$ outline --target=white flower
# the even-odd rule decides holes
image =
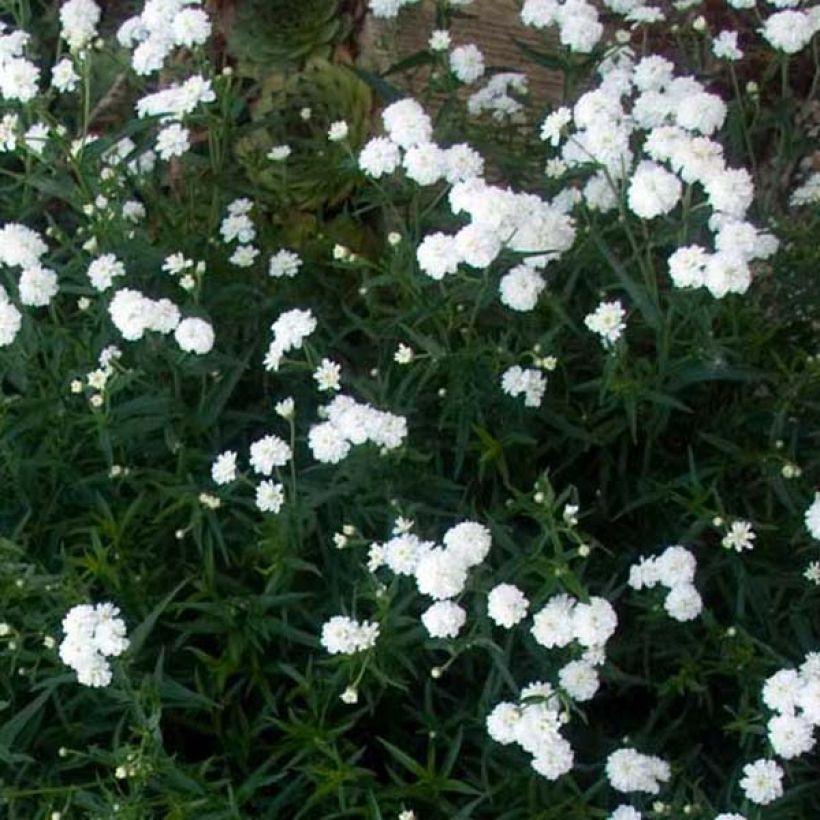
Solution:
[[[329,359],[324,358],[318,367],[314,370],[313,377],[320,391],[336,391],[340,390],[340,376],[341,368],[339,364]]]
[[[697,245],[691,245],[678,248],[668,259],[669,272],[675,286],[682,288],[692,288],[702,286],[705,282],[705,269],[708,259],[708,255],[704,249]]]
[[[291,447],[283,440],[275,435],[267,435],[252,443],[250,447],[250,463],[256,473],[269,476],[275,467],[281,467],[286,465],[292,457]]]
[[[461,260],[461,255],[456,244],[454,237],[439,232],[426,235],[418,247],[416,254],[418,265],[422,272],[436,280],[440,280],[447,274],[455,273]]]
[[[350,705],[355,705],[358,701],[358,692],[355,687],[349,686],[342,692],[340,696],[340,700],[344,703]]]
[[[213,347],[215,337],[212,325],[203,319],[192,317],[181,320],[174,333],[177,343],[183,351],[202,355],[209,352]]]
[[[382,546],[382,555],[383,563],[387,565],[391,571],[398,575],[414,575],[420,558],[435,545],[431,542],[422,541],[417,535],[407,532],[397,534]]]
[[[90,43],[96,35],[96,28],[101,16],[101,9],[94,0],[69,0],[60,7],[61,35],[73,52],[82,49]]]
[[[52,84],[59,92],[72,92],[77,86],[80,79],[79,75],[75,72],[72,61],[68,58],[64,58],[52,67]]]
[[[691,584],[694,580],[697,562],[693,554],[685,548],[679,545],[674,545],[665,549],[663,553],[656,559],[655,566],[658,579],[662,584],[670,589],[683,584]]]
[[[737,45],[738,35],[738,31],[733,31],[723,30],[714,39],[712,45],[713,52],[716,57],[732,61],[740,60],[743,56],[743,52]]]
[[[47,306],[58,292],[58,281],[56,272],[39,264],[23,269],[18,284],[20,300],[23,305],[38,307]]]
[[[769,708],[777,712],[789,714],[793,713],[800,697],[803,681],[799,673],[792,669],[781,669],[766,680],[762,690],[762,699]]]
[[[690,621],[697,617],[703,609],[702,599],[696,588],[691,583],[683,583],[673,587],[665,599],[664,608],[673,619],[682,622]]]
[[[206,44],[211,32],[211,25],[207,15],[202,9],[190,8],[181,9],[174,17],[171,28],[171,35],[175,45],[189,48]]]
[[[782,780],[784,773],[781,767],[773,760],[759,759],[752,763],[746,764],[743,769],[744,777],[740,780],[740,785],[747,799],[758,805],[766,805],[783,795]]]
[[[559,679],[561,687],[577,702],[584,702],[592,699],[600,686],[600,681],[596,670],[590,663],[580,660],[567,663],[559,672]]]
[[[420,593],[427,595],[437,600],[442,600],[455,597],[463,591],[467,578],[467,568],[457,557],[440,547],[436,547],[424,553],[419,560],[415,572],[416,583]]]
[[[399,146],[387,137],[375,137],[365,145],[359,155],[358,162],[360,169],[370,177],[377,179],[396,170],[400,163],[401,157]]]
[[[615,610],[607,600],[593,595],[588,603],[577,603],[572,612],[572,625],[574,636],[583,646],[588,647],[602,645],[609,639],[616,629],[618,620]]]
[[[292,149],[287,145],[278,145],[271,148],[267,155],[267,158],[273,161],[279,162],[284,160],[291,155]]]
[[[412,98],[407,98],[393,103],[383,110],[382,117],[385,129],[392,142],[406,150],[415,146],[429,143],[432,137],[432,122],[420,104]]]
[[[811,751],[815,744],[812,723],[804,717],[790,714],[780,714],[768,720],[767,729],[769,740],[775,753],[785,759],[789,760]]]
[[[124,264],[113,254],[109,253],[95,259],[89,266],[87,273],[89,279],[94,289],[100,292],[103,292],[113,285],[113,280],[117,277],[124,276],[126,272]]]
[[[328,131],[328,139],[333,142],[339,142],[345,140],[349,132],[349,127],[346,121],[340,120],[332,123]]]
[[[350,452],[351,444],[337,428],[328,421],[311,427],[308,437],[308,443],[314,457],[321,462],[335,464],[344,459]]]
[[[302,264],[302,260],[297,253],[283,249],[272,255],[269,264],[269,276],[276,278],[285,277],[292,278],[297,274]]]
[[[434,603],[422,614],[421,619],[430,637],[435,638],[456,638],[466,621],[466,613],[464,609],[452,601],[447,600]]]
[[[288,397],[276,403],[275,408],[275,412],[281,417],[288,420],[294,418],[295,408],[295,403],[293,397]]]
[[[806,12],[794,10],[784,10],[771,15],[766,20],[761,32],[764,38],[775,48],[788,54],[796,53],[801,50],[810,42],[817,28]]]
[[[34,124],[24,133],[24,140],[27,148],[35,154],[39,156],[43,155],[50,133],[48,126],[45,123],[39,122]]]
[[[411,347],[403,343],[399,343],[393,357],[394,361],[398,364],[403,365],[411,363],[415,357],[415,353]]]
[[[743,520],[737,520],[732,523],[729,530],[723,538],[721,542],[722,546],[727,549],[733,549],[739,553],[745,550],[749,550],[753,549],[756,535],[750,522]]]
[[[480,78],[485,72],[484,56],[475,44],[456,47],[449,55],[449,62],[451,70],[462,83],[471,84]]]
[[[510,629],[522,620],[526,615],[530,602],[519,588],[511,584],[499,584],[490,591],[488,598],[488,615],[495,623],[504,628]]]
[[[255,496],[255,502],[258,509],[263,512],[279,513],[284,502],[284,489],[282,484],[269,480],[264,480],[256,487]]]
[[[632,178],[628,192],[628,203],[631,210],[642,219],[651,219],[657,216],[671,212],[679,201],[682,191],[682,185],[678,177],[651,161],[643,161],[639,165]]]
[[[236,479],[237,471],[236,458],[237,460],[237,453],[233,451],[225,451],[218,456],[214,462],[211,469],[211,475],[214,482],[219,485],[229,484]]]
[[[499,743],[507,745],[517,741],[515,727],[521,718],[521,710],[515,703],[503,702],[496,705],[486,719],[486,725],[488,733],[492,739]]]
[[[434,30],[431,34],[428,40],[428,46],[431,51],[438,52],[448,51],[451,43],[451,38],[449,32],[445,30]]]
[[[534,615],[531,633],[537,642],[546,648],[561,647],[567,646],[575,637],[573,614],[577,604],[577,600],[563,593],[552,597],[542,609]]]
[[[529,311],[535,308],[540,295],[546,287],[546,282],[542,275],[524,263],[515,267],[502,277],[499,284],[500,298],[502,303],[516,311]]]
[[[229,262],[234,265],[241,268],[247,268],[253,265],[260,252],[259,249],[252,245],[246,244],[237,247],[229,258]]]
[[[0,96],[8,100],[15,100],[25,103],[34,98],[38,93],[39,68],[33,63],[23,57],[12,57],[0,63]]]
[[[610,347],[619,339],[626,327],[624,320],[626,313],[619,300],[608,302],[601,302],[596,309],[585,317],[584,322],[588,329],[600,336],[604,347]]]
[[[549,142],[551,146],[556,147],[560,144],[562,130],[572,121],[572,111],[567,107],[561,107],[549,114],[542,125],[540,136],[542,140]]]
[[[427,186],[435,184],[444,176],[447,170],[447,153],[437,146],[431,143],[425,143],[410,147],[406,152],[403,161],[403,166],[407,177],[421,186]]]
[[[478,565],[485,560],[491,547],[491,534],[488,528],[479,523],[471,521],[465,521],[448,529],[443,538],[444,545],[449,553],[462,562],[464,566],[470,568]]]
[[[189,130],[178,123],[174,123],[160,130],[158,135],[155,147],[160,158],[167,161],[173,157],[181,156],[190,149],[191,145],[190,140],[190,134]]]

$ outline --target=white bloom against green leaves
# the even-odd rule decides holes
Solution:
[[[622,335],[626,327],[625,320],[626,312],[619,300],[605,302],[601,302],[596,309],[585,317],[584,322],[588,329],[600,337],[602,345],[606,348],[611,348]]]
[[[609,755],[606,764],[606,775],[612,787],[618,791],[626,793],[633,792],[643,792],[653,795],[660,793],[661,785],[669,781],[672,774],[668,763],[657,756],[642,754],[631,748],[622,748]]]
[[[112,671],[107,658],[120,656],[129,646],[125,624],[119,616],[119,609],[110,602],[94,605],[84,604],[73,607],[65,616],[62,623],[64,638],[59,648],[59,654],[62,661],[76,672],[78,681],[82,685],[96,688],[109,686],[112,679]]]
[[[282,249],[271,256],[269,263],[269,276],[276,278],[286,277],[291,278],[296,276],[302,264],[302,260],[297,253],[284,249]]]
[[[214,462],[211,469],[211,475],[214,482],[219,485],[224,485],[233,482],[237,476],[237,453],[234,451],[225,451],[218,456]]]
[[[726,549],[732,549],[739,553],[744,551],[753,549],[756,536],[752,526],[751,522],[743,520],[737,520],[732,522],[728,530],[722,539],[721,544]]]
[[[360,621],[344,616],[334,616],[327,621],[322,628],[321,643],[329,654],[353,654],[363,652],[373,648],[379,634],[379,625],[368,621]]]
[[[783,789],[782,780],[784,776],[784,771],[774,760],[759,759],[744,766],[743,771],[743,777],[740,781],[740,786],[748,800],[758,805],[767,805],[783,795]]]

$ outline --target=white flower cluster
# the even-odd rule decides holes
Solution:
[[[655,756],[642,754],[631,748],[621,748],[610,754],[606,763],[606,774],[611,786],[618,791],[626,793],[631,792],[644,792],[655,795],[659,793],[661,783],[665,783],[671,778],[671,772],[669,764],[660,758]]]
[[[694,585],[694,579],[696,568],[696,559],[690,551],[679,545],[669,546],[660,556],[643,558],[637,563],[631,566],[628,583],[633,589],[652,588],[659,584],[666,587],[669,591],[664,602],[664,608],[673,619],[684,622],[694,619],[699,615],[703,608],[701,597]]]
[[[88,46],[97,35],[97,26],[101,17],[101,9],[94,0],[68,0],[61,6],[59,14],[61,26],[61,36],[73,52],[80,51]]]
[[[111,683],[112,671],[107,658],[121,655],[129,646],[124,621],[118,617],[119,609],[111,603],[102,603],[95,606],[87,604],[75,606],[64,617],[62,625],[65,636],[59,647],[59,654],[62,661],[76,672],[80,684],[92,687],[105,687]]]
[[[524,368],[516,365],[509,368],[503,373],[501,382],[503,391],[514,398],[523,394],[525,406],[535,408],[541,405],[547,384],[546,376],[539,370],[532,368]]]
[[[618,622],[617,613],[606,599],[596,596],[590,597],[589,603],[581,603],[573,597],[562,592],[550,598],[544,606],[534,615],[531,633],[537,642],[545,648],[564,647],[575,641],[585,648],[584,659],[595,665],[602,663],[605,644],[614,633]]]
[[[271,476],[275,469],[286,466],[292,457],[292,450],[289,444],[274,434],[267,434],[250,445],[249,458],[251,466],[255,473],[264,476]],[[257,508],[263,512],[279,513],[285,501],[283,484],[266,478],[255,487],[255,499]],[[226,485],[237,479],[237,453],[233,451],[225,451],[217,456],[211,467],[211,477],[217,485]]]
[[[560,42],[572,51],[580,53],[589,53],[602,37],[604,30],[596,8],[585,0],[566,0],[562,3],[555,0],[525,0],[521,13],[521,19],[524,24],[538,29],[557,26],[559,30]]]
[[[29,40],[29,35],[25,32],[18,30],[8,30],[5,23],[0,22],[0,96],[6,100],[14,100],[24,103],[28,102],[39,93],[38,83],[40,75],[40,70],[33,62],[22,56],[25,47]]]
[[[427,235],[416,250],[420,269],[436,281],[457,270],[461,263],[482,270],[492,264],[504,248],[527,256],[522,266],[529,269],[529,274],[519,266],[501,287],[505,303],[518,310],[530,310],[545,284],[537,272],[570,248],[575,240],[575,225],[566,212],[572,201],[549,203],[532,194],[522,194],[487,184],[482,178],[483,162],[480,156],[465,144],[443,149],[432,142],[432,123],[419,104],[409,98],[390,105],[382,114],[387,136],[374,138],[364,148],[359,157],[359,165],[365,173],[374,178],[392,173],[401,165],[409,178],[421,185],[430,185],[444,179],[453,186],[448,196],[452,213],[469,215],[471,222],[454,235],[436,232]]]
[[[159,117],[162,123],[178,122],[195,111],[199,105],[213,102],[216,98],[211,81],[198,74],[190,77],[181,83],[172,83],[161,90],[138,99],[136,110],[139,118],[152,117]]]
[[[379,633],[379,625],[368,621],[358,621],[346,616],[333,616],[322,626],[321,645],[331,654],[353,654],[369,650],[374,646]]]
[[[601,66],[602,79],[598,87],[580,96],[572,111],[563,108],[546,119],[541,136],[555,146],[567,132],[560,159],[563,168],[597,165],[602,168],[587,181],[583,194],[588,207],[605,212],[616,207],[619,199],[618,184],[626,184],[629,209],[642,219],[653,219],[677,208],[684,184],[700,186],[712,211],[708,225],[714,237],[715,253],[695,244],[680,248],[669,259],[669,273],[675,285],[682,288],[705,287],[716,297],[745,292],[751,281],[750,262],[770,257],[777,249],[777,239],[748,223],[745,217],[754,195],[751,175],[744,169],[727,168],[722,145],[710,137],[724,122],[727,109],[724,102],[692,77],[674,77],[674,64],[654,54],[635,62],[626,48]],[[643,139],[638,156],[632,142]]]
[[[574,763],[574,753],[570,743],[559,733],[569,717],[560,709],[558,694],[550,684],[538,681],[530,684],[522,689],[519,703],[505,702],[498,703],[486,718],[487,732],[495,741],[504,745],[516,743],[532,756],[531,764],[535,771],[550,780],[555,780],[570,771]]]
[[[238,245],[229,259],[231,263],[238,267],[244,268],[251,267],[254,263],[260,252],[252,243],[256,235],[256,229],[249,214],[253,207],[253,203],[247,198],[241,198],[235,200],[228,205],[228,213],[220,225],[220,232],[223,240],[227,245],[236,240]]]
[[[400,447],[407,435],[407,422],[405,417],[378,410],[370,405],[357,402],[351,396],[339,395],[321,411],[326,420],[310,428],[308,439],[310,448],[315,458],[320,462],[335,464],[344,459],[349,453],[352,446],[372,442],[384,452]]]
[[[478,522],[464,521],[448,529],[442,538],[443,546],[431,541],[424,541],[403,526],[397,525],[392,538],[381,544],[371,544],[368,567],[372,572],[384,565],[395,574],[414,577],[419,592],[435,600],[422,615],[422,622],[432,638],[456,638],[466,622],[466,611],[453,600],[463,592],[466,585],[469,570],[485,561],[491,547],[492,540],[490,531]]]
[[[20,303],[32,307],[43,307],[49,305],[58,292],[58,280],[56,272],[41,263],[41,257],[47,252],[48,248],[39,233],[19,223],[7,223],[0,230],[0,265],[21,269],[17,284]],[[22,324],[22,316],[19,310],[11,301],[5,289],[0,286],[0,346],[7,346],[13,342]]]
[[[522,96],[528,93],[527,77],[523,74],[512,72],[502,72],[492,76],[485,87],[474,93],[468,99],[467,106],[469,113],[476,116],[489,112],[495,121],[518,120],[525,109],[523,104],[511,94]]]
[[[134,289],[122,288],[116,292],[108,306],[108,312],[113,323],[125,340],[132,341],[140,340],[148,330],[166,335],[173,332],[176,342],[183,351],[201,355],[211,351],[214,341],[214,333],[212,325],[204,319],[193,317],[182,319],[178,306],[168,298],[155,300]]]
[[[132,51],[132,67],[137,74],[148,75],[159,72],[176,47],[191,48],[206,44],[211,32],[211,24],[207,14],[200,6],[200,0],[146,0],[142,11],[139,15],[128,18],[118,29],[117,39],[121,46]]]
[[[310,310],[292,309],[281,314],[271,326],[273,337],[264,360],[266,370],[276,372],[279,368],[283,356],[287,352],[301,348],[306,337],[313,333],[317,326],[317,321]]]
[[[777,714],[767,722],[768,739],[775,754],[789,761],[811,751],[815,745],[814,729],[820,725],[820,653],[810,653],[798,670],[788,668],[780,670],[767,679],[762,689],[762,698],[767,707]]]
[[[432,185],[444,179],[452,183],[479,175],[483,172],[483,159],[466,144],[459,144],[445,149],[432,142],[432,122],[419,103],[408,97],[392,104],[383,111],[382,118],[387,136],[373,138],[363,148],[358,158],[359,166],[364,173],[375,179],[392,173],[402,166],[407,177],[422,186]]]

